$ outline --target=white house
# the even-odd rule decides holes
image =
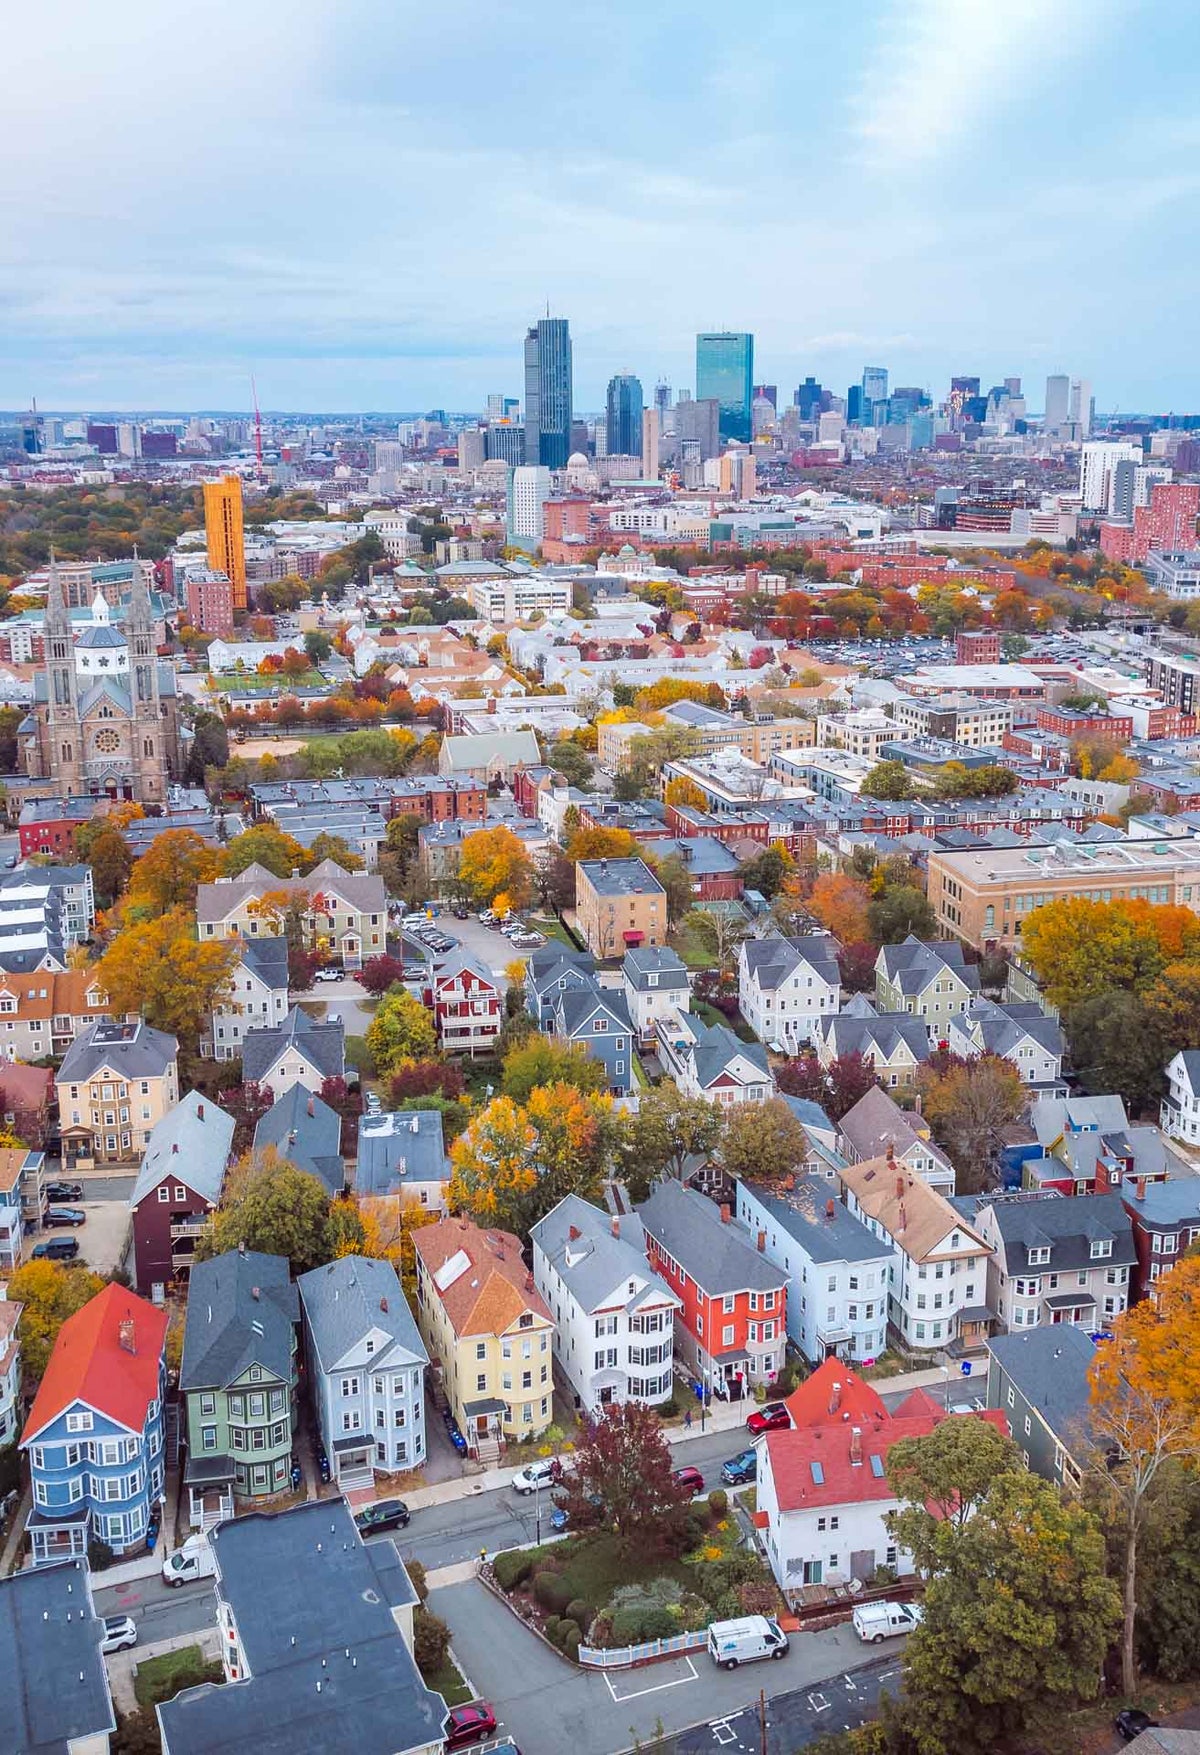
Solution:
[[[396,1472],[420,1466],[425,1459],[424,1378],[429,1358],[391,1262],[352,1254],[302,1275],[298,1281],[309,1370],[309,1385],[318,1424],[337,1486],[352,1488],[372,1485],[375,1471]]]
[[[847,1208],[878,1239],[893,1249],[889,1274],[889,1324],[906,1349],[917,1352],[943,1348],[955,1340],[971,1345],[985,1338],[991,1317],[987,1305],[989,1248],[976,1228],[968,1224],[944,1196],[903,1168],[890,1149],[884,1157],[849,1165],[841,1172]]]
[[[823,1180],[806,1176],[790,1186],[737,1182],[736,1218],[753,1234],[764,1237],[766,1258],[789,1275],[786,1305],[788,1337],[811,1363],[833,1356],[865,1364],[885,1351],[888,1307],[888,1279],[893,1251],[850,1214]]]
[[[623,986],[631,1020],[640,1043],[653,1042],[656,1024],[676,1012],[687,1012],[690,998],[690,985],[687,967],[675,951],[662,946],[638,946],[627,951],[622,964]]]
[[[765,1102],[775,1093],[766,1050],[758,1043],[744,1043],[726,1025],[707,1025],[697,1014],[677,1012],[656,1024],[656,1051],[665,1071],[684,1095],[730,1107],[747,1102]]]
[[[636,1400],[652,1406],[667,1400],[672,1391],[675,1313],[682,1303],[646,1260],[643,1226],[634,1215],[610,1216],[577,1197],[567,1195],[531,1232],[534,1284],[555,1317],[554,1357],[583,1408],[590,1411],[609,1403]]]
[[[1200,1049],[1185,1049],[1176,1053],[1165,1068],[1169,1091],[1160,1104],[1160,1126],[1167,1136],[1186,1142],[1200,1142]]]
[[[1066,1042],[1060,1025],[1033,1002],[1003,1004],[976,998],[968,1008],[951,1018],[944,1034],[951,1052],[967,1059],[990,1053],[1007,1059],[1017,1070],[1023,1082],[1039,1094],[1066,1095],[1061,1069]]]
[[[740,946],[738,964],[740,1012],[758,1037],[776,1051],[793,1054],[814,1038],[819,1021],[837,1012],[840,999],[840,978],[835,941],[829,936],[746,938]]]
[[[278,1098],[298,1083],[310,1092],[319,1093],[326,1079],[343,1077],[345,1072],[345,1044],[344,1025],[340,1018],[323,1021],[314,1020],[298,1006],[292,1006],[281,1025],[247,1028],[242,1043],[243,1076],[246,1082],[270,1088]]]
[[[203,1043],[203,1051],[219,1061],[240,1057],[246,1030],[254,1028],[271,1028],[282,1025],[288,1010],[288,956],[286,939],[278,938],[241,940],[239,961],[232,972],[230,990],[213,1006],[209,1037]]]

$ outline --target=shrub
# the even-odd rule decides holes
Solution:
[[[722,1519],[727,1515],[728,1507],[728,1496],[724,1489],[717,1488],[711,1491],[708,1495],[707,1503],[710,1516],[714,1519]]]
[[[529,1577],[533,1570],[533,1559],[530,1553],[517,1550],[498,1553],[494,1558],[492,1564],[494,1576],[499,1587],[507,1593],[515,1589]]]
[[[562,1615],[571,1599],[570,1585],[557,1573],[542,1571],[535,1576],[533,1589],[536,1600],[547,1610],[557,1615]]]
[[[617,1610],[612,1617],[612,1632],[614,1644],[618,1646],[631,1645],[659,1638],[671,1637],[677,1630],[677,1623],[667,1608],[649,1604],[638,1607]]]
[[[577,1598],[569,1603],[566,1610],[566,1615],[582,1632],[586,1632],[596,1612],[585,1600]]]
[[[108,1544],[100,1540],[94,1538],[89,1541],[87,1555],[89,1566],[92,1572],[100,1571],[112,1565],[114,1558],[113,1550]]]
[[[610,1647],[614,1644],[612,1619],[611,1615],[605,1612],[597,1615],[592,1623],[589,1633],[589,1642],[593,1647],[604,1648]]]
[[[418,1606],[414,1611],[414,1658],[423,1675],[434,1675],[445,1666],[450,1644],[450,1630],[445,1622],[422,1606]]]
[[[559,1617],[555,1615],[549,1615],[543,1625],[543,1631],[546,1637],[553,1643],[558,1645],[561,1631],[563,1624]]]
[[[581,1642],[581,1633],[579,1628],[571,1622],[564,1622],[562,1631],[561,1648],[565,1656],[574,1662],[578,1662],[578,1655]]]
[[[662,1419],[673,1419],[680,1412],[679,1401],[674,1391],[664,1401],[656,1405],[656,1411]]]
[[[742,1614],[750,1615],[775,1615],[779,1610],[779,1594],[774,1585],[763,1582],[748,1582],[741,1585],[738,1592]]]
[[[428,1593],[428,1587],[426,1579],[426,1568],[422,1562],[415,1560],[409,1560],[405,1564],[411,1582],[416,1591],[419,1603],[423,1604],[427,1601]]]
[[[715,1619],[736,1619],[741,1613],[740,1598],[736,1589],[731,1588],[722,1592],[714,1601]]]

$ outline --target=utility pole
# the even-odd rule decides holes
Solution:
[[[768,1755],[767,1711],[765,1689],[760,1689],[759,1711],[761,1744],[761,1755]]]

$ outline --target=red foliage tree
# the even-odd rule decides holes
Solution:
[[[379,996],[386,992],[391,986],[402,981],[404,969],[403,960],[387,954],[367,959],[363,964],[358,976],[359,983],[372,995]]]
[[[461,1100],[465,1094],[465,1082],[461,1071],[455,1066],[435,1060],[411,1061],[393,1074],[389,1086],[390,1097],[393,1104],[398,1105],[410,1099],[439,1094],[451,1100]]]
[[[641,1551],[676,1551],[687,1538],[687,1515],[692,1489],[675,1481],[671,1451],[655,1412],[640,1403],[632,1401],[607,1405],[588,1425],[574,1452],[573,1465],[559,1496],[575,1528],[598,1523],[613,1530],[626,1546]]]

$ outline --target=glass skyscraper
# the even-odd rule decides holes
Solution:
[[[564,469],[571,451],[572,397],[572,353],[567,319],[546,318],[539,320],[527,333],[525,344],[525,463],[556,469]]]
[[[719,405],[719,434],[721,441],[733,440],[748,443],[751,438],[751,412],[753,381],[753,335],[743,332],[698,333],[696,340],[696,400],[715,399]]]
[[[606,419],[607,455],[640,456],[642,449],[643,390],[640,380],[633,374],[623,373],[612,377],[607,388]]]

